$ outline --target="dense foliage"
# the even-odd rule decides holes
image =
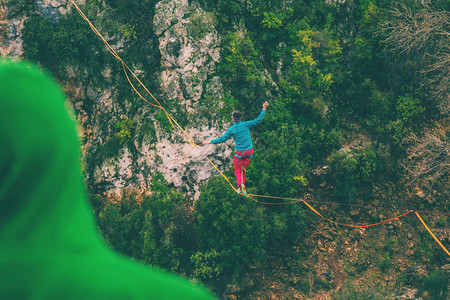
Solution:
[[[245,201],[233,191],[229,189],[220,177],[213,177],[198,201],[193,215],[189,215],[181,193],[167,187],[167,183],[161,174],[155,174],[152,180],[152,196],[144,196],[141,203],[137,202],[135,192],[125,191],[119,203],[97,203],[97,214],[100,228],[107,241],[116,249],[122,253],[150,264],[191,276],[205,282],[216,283],[226,278],[237,278],[245,273],[249,264],[258,265],[266,260],[266,249],[275,246],[288,245],[301,237],[304,229],[304,215],[300,206],[288,206],[275,210],[268,209],[253,202]]]

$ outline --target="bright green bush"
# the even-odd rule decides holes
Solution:
[[[412,122],[417,122],[421,115],[424,111],[425,109],[421,106],[420,101],[419,99],[410,97],[411,96],[403,96],[398,98],[397,107],[396,109],[398,114],[399,119],[408,124]]]
[[[218,252],[214,249],[205,253],[201,252],[197,252],[191,256],[191,261],[194,265],[193,270],[193,274],[194,278],[207,282],[217,280],[221,273],[221,268],[218,264],[220,258]]]
[[[402,96],[398,98],[396,105],[396,119],[390,121],[386,126],[386,132],[392,142],[394,146],[404,149],[404,139],[413,132],[413,128],[417,128],[421,121],[425,108],[423,107],[418,99],[407,96]]]
[[[136,122],[131,119],[125,118],[115,124],[114,127],[115,127],[117,131],[115,135],[115,136],[119,138],[121,144],[125,144],[131,140],[134,136],[136,126]]]

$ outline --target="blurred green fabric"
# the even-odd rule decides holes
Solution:
[[[110,250],[99,235],[91,208],[88,203],[81,174],[80,149],[74,121],[65,108],[65,96],[51,78],[32,65],[22,62],[0,61],[0,291],[0,299],[214,299],[208,291],[174,275],[139,264]]]

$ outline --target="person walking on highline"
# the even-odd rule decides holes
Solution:
[[[266,100],[263,104],[263,108],[260,114],[256,119],[249,121],[242,122],[242,113],[238,111],[234,111],[232,114],[232,122],[234,123],[225,133],[225,134],[218,138],[210,141],[204,141],[202,145],[213,144],[217,144],[222,143],[233,137],[235,143],[234,170],[237,182],[237,193],[246,195],[245,183],[246,181],[246,172],[254,152],[253,145],[250,135],[250,128],[259,124],[264,118],[269,103]]]

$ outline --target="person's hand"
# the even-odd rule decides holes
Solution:
[[[266,110],[269,105],[269,104],[266,100],[263,104],[263,110]]]
[[[204,145],[211,144],[211,142],[206,140],[201,143]]]

